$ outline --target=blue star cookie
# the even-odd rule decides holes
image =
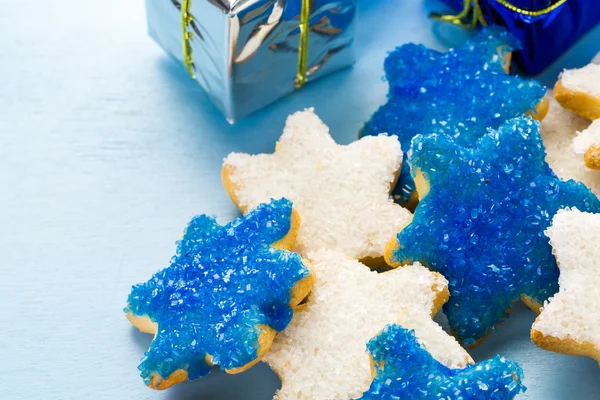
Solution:
[[[600,212],[600,201],[585,185],[574,181],[560,181],[545,161],[545,152],[539,133],[539,124],[526,116],[505,122],[498,130],[489,130],[472,148],[462,147],[455,138],[445,135],[420,135],[413,138],[409,161],[421,200],[415,211],[413,220],[386,247],[385,258],[390,265],[397,266],[418,261],[445,276],[449,282],[450,300],[443,308],[454,334],[465,345],[474,345],[486,335],[497,323],[501,322],[514,302],[521,298],[534,310],[557,291],[559,271],[548,240],[544,233],[559,209],[573,207],[589,212]]]
[[[521,384],[522,370],[516,363],[497,356],[490,360],[467,366],[463,369],[450,369],[434,359],[422,344],[418,343],[413,331],[409,331],[399,325],[388,325],[378,336],[370,341],[367,346],[373,361],[375,377],[368,391],[363,394],[361,400],[440,399],[457,399],[466,400],[483,399],[508,400],[527,389]]]
[[[542,119],[547,110],[547,101],[542,102],[546,89],[535,81],[507,75],[504,69],[511,51],[519,47],[518,41],[500,27],[485,29],[463,47],[443,53],[415,44],[407,44],[398,48],[387,57],[384,68],[389,85],[388,103],[379,108],[363,128],[362,135],[376,135],[383,133],[397,135],[405,152],[409,149],[412,138],[417,135],[434,133],[452,135],[461,146],[473,146],[478,138],[482,136],[486,128],[497,128],[508,119],[524,115],[538,107],[537,119]],[[394,193],[395,200],[405,206],[413,207],[417,202],[415,188],[408,163],[404,163]]]
[[[289,200],[283,199],[261,205],[246,215],[224,226],[219,225],[214,218],[203,215],[192,219],[168,267],[158,272],[148,281],[133,287],[125,311],[131,322],[142,331],[156,334],[138,369],[146,384],[155,389],[165,389],[177,383],[207,375],[214,364],[231,373],[241,372],[258,362],[270,347],[276,331],[283,331],[291,320],[294,307],[308,294],[315,280],[298,254],[276,248],[292,248],[299,225],[299,219]]]

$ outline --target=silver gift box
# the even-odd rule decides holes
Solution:
[[[303,77],[307,83],[354,63],[353,43],[356,20],[357,0],[146,0],[148,26],[151,37],[169,54],[187,67],[189,71],[228,120],[233,122],[296,90],[304,84]]]

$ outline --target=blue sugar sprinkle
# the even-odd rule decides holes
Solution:
[[[205,361],[205,354],[213,356],[213,363],[224,369],[238,368],[256,359],[259,333],[257,325],[266,324],[279,331],[284,330],[292,318],[293,312],[289,305],[291,290],[299,280],[308,276],[309,272],[298,254],[274,249],[269,245],[285,237],[291,226],[292,203],[285,199],[263,204],[248,214],[224,226],[220,226],[215,219],[204,215],[192,219],[169,266],[155,274],[148,282],[136,285],[132,289],[125,312],[138,316],[148,315],[160,328],[139,367],[145,382],[149,385],[153,372],[165,379],[177,369],[186,369],[190,380],[206,375],[212,369]]]
[[[398,48],[387,57],[384,67],[390,87],[388,95],[389,101],[377,111],[363,129],[362,135],[377,135],[384,132],[398,136],[406,157],[412,138],[417,135],[434,133],[452,135],[461,146],[472,146],[485,132],[486,128],[497,128],[507,120],[524,114],[534,109],[536,105],[545,95],[546,89],[535,81],[508,75],[503,70],[502,55],[518,48],[518,41],[511,35],[497,26],[484,30],[463,47],[443,53],[415,44],[407,44]],[[403,162],[401,173],[393,195],[400,204],[407,205],[415,189],[408,164]]]
[[[548,239],[543,233],[559,209],[573,207],[585,212],[600,213],[600,201],[586,186],[574,181],[561,181],[553,172],[545,161],[545,152],[539,132],[539,124],[529,118],[523,117],[508,121],[497,130],[491,130],[471,148],[462,147],[457,139],[444,135],[416,136],[412,142],[412,153],[409,159],[413,175],[419,170],[430,185],[430,191],[417,206],[413,221],[397,235],[399,247],[391,257],[391,262],[408,263],[420,261],[449,280],[450,301],[443,306],[454,334],[466,345],[473,345],[506,317],[507,311],[522,294],[529,296],[540,304],[557,292],[559,271]]]
[[[360,398],[364,400],[437,399],[455,399],[466,400],[483,399],[508,400],[527,389],[521,383],[522,371],[518,364],[499,356],[489,360],[460,369],[451,369],[436,361],[417,340],[413,331],[409,331],[398,325],[388,325],[378,336],[370,341],[367,346],[375,363],[376,376],[368,391]]]

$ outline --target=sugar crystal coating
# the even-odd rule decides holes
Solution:
[[[600,294],[598,279],[600,268],[600,214],[585,213],[576,209],[559,211],[555,216],[551,225],[546,232],[559,263],[560,273],[559,281],[560,291],[547,302],[532,327],[532,339],[536,344],[553,351],[587,355],[600,361],[600,305],[598,301]],[[553,338],[565,343],[559,345],[553,340],[548,341],[546,337]]]
[[[573,150],[578,154],[585,154],[591,146],[600,146],[600,119],[599,119],[592,122],[587,129],[582,130],[573,140]]]
[[[284,197],[290,199],[302,217],[302,223],[294,250],[305,256],[310,252],[325,248],[335,250],[357,259],[380,258],[391,235],[398,231],[412,215],[390,199],[390,192],[399,172],[403,154],[397,137],[382,135],[363,138],[346,146],[337,144],[331,136],[328,128],[310,108],[290,115],[287,119],[284,131],[277,143],[275,153],[253,155],[241,153],[231,153],[224,161],[224,172],[232,184],[224,184],[235,203],[243,210],[253,207],[272,197]]]
[[[475,344],[506,316],[507,309],[523,295],[529,296],[534,303],[541,304],[558,290],[558,269],[549,244],[544,232],[558,210],[567,207],[576,207],[583,211],[600,212],[600,201],[583,184],[572,181],[560,181],[544,160],[544,148],[539,134],[538,123],[528,118],[517,118],[507,122],[496,131],[492,129],[478,141],[475,148],[461,147],[454,138],[444,135],[417,136],[413,140],[409,160],[414,176],[420,173],[431,188],[418,188],[423,197],[416,210],[413,221],[397,235],[396,247],[386,258],[395,265],[420,261],[449,279],[450,301],[443,307],[454,333],[466,345]]]
[[[558,102],[551,95],[548,114],[541,123],[540,131],[547,153],[546,160],[555,173],[563,180],[572,179],[582,182],[591,189],[594,194],[600,197],[600,171],[587,168],[584,164],[582,154],[577,154],[573,143],[578,136],[578,132],[582,132],[590,125],[589,121],[562,108]]]
[[[435,360],[423,344],[419,343],[412,330],[408,330],[399,325],[388,325],[380,334],[369,342],[367,347],[375,363],[376,376],[370,388],[360,399],[366,400],[431,399],[459,399],[463,400],[480,399],[511,399],[521,392],[525,391],[525,387],[521,384],[522,370],[516,363],[499,356],[489,360],[468,366],[463,369],[451,369]]]
[[[518,47],[513,37],[505,31],[496,27],[484,30],[463,47],[443,53],[415,44],[407,44],[399,47],[389,55],[385,62],[385,73],[390,86],[388,97],[389,101],[377,111],[363,129],[362,135],[376,135],[384,133],[397,136],[405,153],[409,149],[412,138],[417,135],[434,133],[452,135],[461,146],[473,146],[488,127],[497,128],[510,118],[521,116],[534,109],[545,94],[546,89],[535,81],[507,75],[503,69],[503,56]],[[407,205],[415,189],[408,163],[404,163],[394,193],[396,199],[400,204]]]
[[[591,63],[581,68],[566,70],[561,74],[561,80],[564,87],[573,91],[586,93],[595,97],[600,98],[600,64]]]
[[[343,254],[326,250],[320,250],[309,255],[317,280],[303,311],[296,314],[287,329],[277,336],[269,352],[264,359],[281,378],[282,386],[275,396],[276,400],[313,400],[346,399],[359,396],[368,389],[373,379],[370,368],[369,357],[365,350],[366,344],[388,324],[399,323],[414,331],[420,342],[426,345],[431,355],[442,364],[452,368],[463,367],[473,361],[457,341],[432,320],[431,314],[436,312],[446,298],[447,281],[441,276],[417,264],[381,273],[377,273],[355,260],[350,260]]]
[[[272,248],[272,244],[285,237],[291,227],[292,203],[282,198],[260,206],[246,215],[224,226],[220,226],[214,218],[202,215],[192,219],[168,267],[158,272],[148,281],[133,287],[125,311],[136,316],[147,316],[158,325],[158,331],[139,367],[143,378],[148,385],[154,373],[165,379],[178,369],[185,369],[190,380],[207,375],[212,367],[205,360],[206,355],[212,356],[212,362],[224,369],[239,368],[256,359],[259,346],[260,325],[267,325],[278,331],[285,329],[292,317],[293,311],[289,305],[292,289],[298,281],[308,276],[310,272],[297,254]]]

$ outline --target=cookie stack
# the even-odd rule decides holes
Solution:
[[[566,124],[543,122],[541,135],[539,120],[559,106],[538,83],[506,74],[515,43],[503,30],[485,30],[463,48],[441,53],[415,45],[404,45],[390,54],[384,67],[390,84],[389,101],[367,122],[360,139],[346,146],[336,144],[325,125],[310,108],[290,116],[273,154],[231,154],[223,161],[222,178],[227,193],[245,215],[223,227],[206,215],[192,219],[169,266],[132,289],[125,312],[138,329],[156,335],[139,368],[147,386],[163,390],[177,383],[205,376],[215,364],[230,373],[242,372],[262,359],[283,379],[276,399],[388,399],[481,398],[510,399],[524,390],[520,366],[499,356],[476,365],[463,347],[478,345],[506,316],[513,303],[520,300],[541,314],[531,332],[537,345],[555,351],[600,357],[595,316],[581,310],[593,303],[593,276],[598,267],[600,231],[600,201],[585,184],[567,179],[574,169],[557,172],[550,149],[557,154],[572,150],[547,132]],[[554,91],[558,102],[586,117],[594,116],[594,90],[587,72],[566,72]],[[572,159],[579,157],[578,171],[593,166],[599,131],[594,123],[576,139]],[[452,337],[431,319],[441,308],[448,317]],[[553,252],[558,256],[565,273],[561,275]]]

